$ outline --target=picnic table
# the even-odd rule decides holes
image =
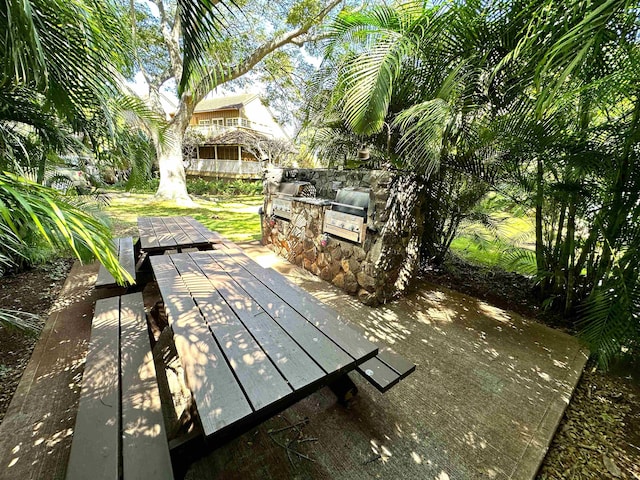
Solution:
[[[179,252],[186,248],[210,249],[212,244],[221,243],[224,239],[217,233],[210,230],[193,218],[188,216],[180,216],[176,217],[138,217],[138,225],[141,251],[150,255],[161,254],[169,250],[175,250]]]
[[[344,380],[348,372],[376,356],[378,347],[341,321],[335,312],[273,270],[263,268],[239,250],[222,248],[213,250],[150,257],[153,272],[156,278],[188,386],[192,393],[205,437],[210,438],[262,421],[324,386]]]

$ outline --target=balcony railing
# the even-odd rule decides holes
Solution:
[[[253,161],[246,161],[219,159],[191,159],[186,166],[186,173],[190,175],[218,176],[225,175],[250,177],[255,178],[259,178],[262,172],[261,162]]]
[[[242,118],[230,118],[224,119],[224,125],[221,122],[215,123],[217,119],[201,121],[200,125],[190,126],[189,128],[196,132],[209,137],[217,136],[222,133],[234,130],[246,130],[258,132],[264,135],[271,137],[273,136],[271,130],[268,126]],[[203,123],[208,121],[213,122],[209,124]]]

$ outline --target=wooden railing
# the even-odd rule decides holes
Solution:
[[[228,131],[237,130],[242,130],[258,132],[269,137],[273,137],[273,134],[268,126],[264,125],[241,118],[225,119],[227,120],[232,120],[224,125],[219,124],[203,125],[193,125],[189,127],[192,130],[207,137],[212,137]]]
[[[253,161],[245,161],[221,159],[191,159],[186,166],[186,174],[191,175],[216,176],[226,176],[241,177],[260,178],[263,169],[261,162]]]

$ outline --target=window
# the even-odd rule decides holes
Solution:
[[[229,118],[227,119],[226,120],[226,125],[229,126],[237,126],[238,124],[238,118]]]
[[[209,119],[205,119],[203,120],[199,120],[198,123],[199,126],[208,126],[210,125],[210,121]]]
[[[224,119],[212,119],[211,121],[212,125],[223,126],[224,126]]]

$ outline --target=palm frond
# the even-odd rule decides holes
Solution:
[[[410,107],[401,112],[393,122],[393,126],[398,128],[402,133],[398,145],[399,153],[406,158],[407,163],[425,174],[429,175],[439,168],[443,146],[443,139],[447,125],[452,113],[450,106],[445,100],[437,98]]]
[[[19,331],[25,333],[34,335],[38,333],[42,327],[41,321],[39,316],[30,313],[17,310],[5,309],[0,309],[0,326],[9,332],[14,331]]]
[[[35,234],[51,246],[70,249],[76,257],[84,261],[96,258],[111,272],[119,283],[134,281],[120,265],[111,238],[110,229],[87,212],[67,202],[55,191],[32,182],[27,179],[4,173],[0,175],[0,222],[24,243],[29,236]]]
[[[214,39],[222,37],[221,31],[224,27],[224,18],[228,15],[234,18],[235,14],[230,7],[235,7],[235,2],[231,0],[220,1],[216,0],[177,0],[178,15],[183,34],[183,69],[181,78],[177,79],[179,96],[199,83],[202,79],[207,77],[215,66],[210,64],[207,60],[207,53]],[[218,82],[222,83],[224,71],[218,71]]]
[[[508,248],[502,252],[500,263],[502,267],[509,271],[519,271],[532,277],[537,275],[538,271],[536,260],[535,251],[514,246]]]

